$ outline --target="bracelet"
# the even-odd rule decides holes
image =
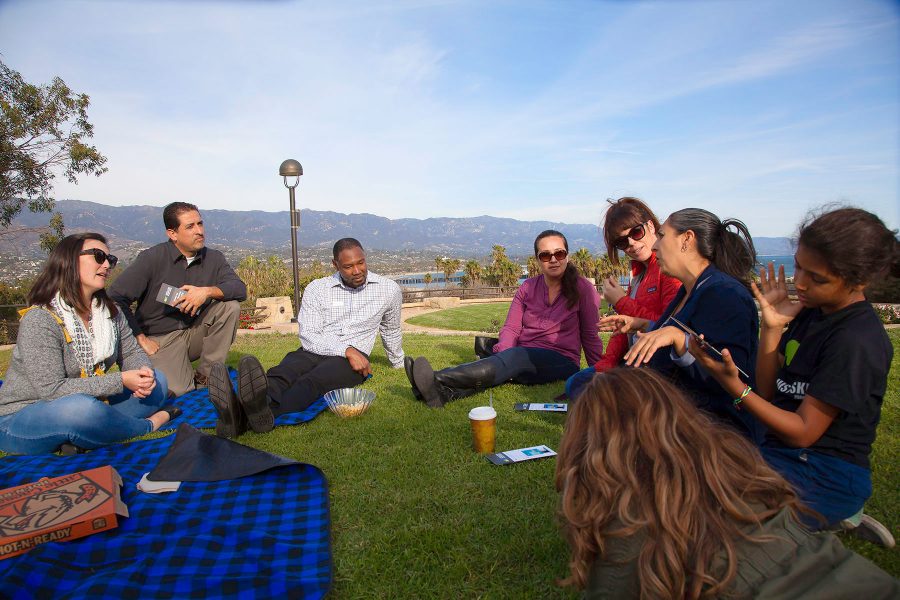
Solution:
[[[739,397],[733,400],[733,404],[736,409],[740,410],[740,405],[743,401],[749,394],[752,390],[751,386],[747,385]]]

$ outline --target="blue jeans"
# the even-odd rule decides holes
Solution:
[[[54,452],[64,443],[71,443],[81,448],[92,449],[108,445],[148,433],[152,430],[152,424],[146,418],[164,406],[168,396],[167,380],[161,371],[155,369],[156,387],[147,398],[137,398],[130,390],[108,397],[109,404],[87,394],[74,394],[51,400],[40,400],[12,414],[0,417],[0,450],[10,454],[42,454]]]
[[[495,378],[494,385],[499,385],[508,381],[529,385],[542,384],[560,380],[564,380],[577,371],[579,367],[571,359],[553,350],[537,348],[513,347],[483,359],[494,362],[495,368]]]
[[[871,474],[869,470],[836,457],[807,449],[776,446],[762,446],[761,451],[766,461],[792,484],[803,502],[825,518],[824,524],[816,520],[804,519],[809,526],[817,529],[836,525],[842,520],[852,516],[861,510],[872,492]]]
[[[596,369],[593,367],[589,367],[579,371],[567,379],[565,387],[566,394],[571,401],[574,401],[581,392],[584,387],[590,382],[596,373]]]

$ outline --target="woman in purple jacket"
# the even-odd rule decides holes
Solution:
[[[596,288],[578,273],[577,269],[568,262],[568,245],[564,234],[554,230],[547,230],[538,235],[534,243],[534,254],[539,260],[542,275],[525,280],[516,293],[492,354],[484,359],[434,372],[427,358],[407,359],[406,370],[415,395],[433,408],[442,407],[445,403],[509,381],[531,385],[565,380],[580,369],[582,347],[589,364],[594,364],[602,354],[602,343],[597,333],[600,299]]]

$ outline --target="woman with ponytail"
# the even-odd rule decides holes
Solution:
[[[648,365],[670,377],[693,398],[697,406],[736,428],[757,443],[762,441],[763,428],[753,416],[735,408],[734,399],[688,352],[690,339],[687,328],[705,336],[706,342],[716,348],[728,346],[736,363],[753,381],[758,343],[759,320],[756,306],[749,290],[751,274],[757,260],[751,236],[743,223],[733,219],[722,221],[711,212],[696,207],[673,212],[661,227],[653,248],[662,271],[682,282],[682,287],[656,322],[617,314],[600,320],[600,330],[626,333],[637,332],[636,340],[625,356],[626,364],[634,366]]]
[[[597,333],[599,314],[599,294],[594,286],[577,272],[577,268],[568,261],[568,244],[564,234],[554,230],[547,230],[538,235],[534,243],[534,253],[540,264],[541,275],[525,280],[516,293],[491,355],[480,360],[435,372],[426,358],[406,359],[406,371],[416,397],[423,400],[431,407],[442,407],[445,403],[509,381],[532,385],[567,379],[579,369],[582,347],[590,364],[597,362],[603,353],[602,343]]]

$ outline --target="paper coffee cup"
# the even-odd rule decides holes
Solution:
[[[495,445],[496,421],[496,411],[491,407],[485,406],[473,408],[470,412],[469,416],[473,437],[473,447],[476,452],[481,453],[490,453],[494,452]]]

